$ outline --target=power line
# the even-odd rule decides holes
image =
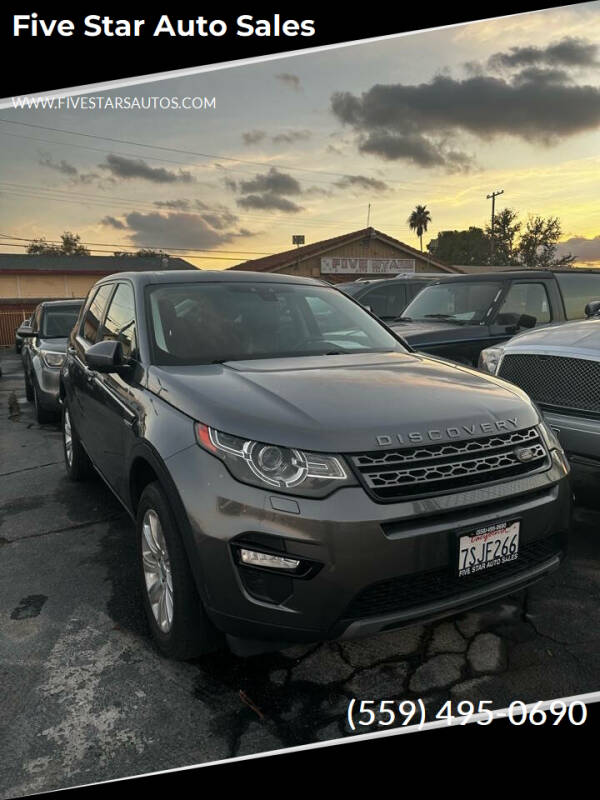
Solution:
[[[189,256],[191,257],[205,259],[210,260],[233,261],[237,261],[237,259],[230,257],[208,256]],[[30,245],[25,245],[17,244],[9,242],[0,242],[0,246],[24,248],[25,249]],[[90,252],[95,253],[102,253],[112,255],[114,255],[112,251],[110,250],[90,249]],[[132,263],[136,262],[132,260],[136,257],[131,255]]]
[[[194,156],[202,158],[246,164],[263,169],[271,165],[256,161],[241,158],[181,149],[139,142],[66,129],[60,129],[46,126],[0,118],[0,123],[24,126],[37,129],[50,131],[61,134],[66,134],[107,141],[114,143]],[[314,169],[281,164],[277,164],[278,169],[304,172],[317,175],[328,175],[340,178],[348,178],[350,173]],[[440,186],[442,184],[432,184],[427,181],[420,182],[402,181],[388,179],[387,183],[408,184],[425,187]],[[444,190],[449,187],[443,186]]]
[[[156,247],[128,244],[127,245],[102,242],[89,242],[85,241],[80,244],[95,246],[106,247],[114,247],[140,249],[156,249]],[[160,249],[171,251],[175,251],[201,253],[208,253],[215,252],[214,250],[193,248],[184,248],[161,245]],[[219,250],[218,253],[230,253],[240,255],[274,255],[271,252]],[[35,239],[8,234],[0,233],[0,237],[13,239],[25,242],[31,242]],[[50,244],[61,244],[62,240],[50,240],[44,240]]]

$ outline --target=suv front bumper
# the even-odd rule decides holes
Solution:
[[[551,467],[544,472],[503,483],[437,497],[390,504],[375,503],[360,486],[339,489],[327,498],[317,500],[276,494],[237,482],[219,460],[195,445],[168,458],[167,465],[178,490],[190,525],[186,544],[196,582],[207,611],[217,628],[234,637],[282,643],[356,637],[452,614],[523,588],[557,567],[565,553],[571,508],[571,488],[563,459],[553,450]],[[492,568],[477,579],[456,577],[458,532],[466,533],[493,523],[520,519],[520,553],[514,569]],[[235,553],[239,538],[253,537],[252,549],[266,549],[318,565],[317,573],[303,579],[276,573],[289,582],[270,581],[280,587],[269,596],[260,580],[248,580],[248,567],[240,567]],[[357,597],[378,597],[376,604],[359,603],[360,615],[356,616]],[[379,596],[391,587],[391,595],[382,603]]]

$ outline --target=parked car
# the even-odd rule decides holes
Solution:
[[[548,425],[554,430],[561,442],[572,468],[573,486],[577,499],[587,505],[599,506],[600,500],[600,300],[588,304],[588,319],[519,334],[502,345],[484,350],[480,359],[480,369],[515,384],[528,393],[540,408]]]
[[[423,289],[404,311],[403,321],[392,323],[393,329],[409,344],[416,349],[476,367],[481,350],[506,340],[523,330],[559,322],[585,318],[585,305],[591,300],[600,297],[600,270],[578,268],[559,270],[529,270],[494,272],[477,275],[450,276]]]
[[[65,466],[71,480],[82,480],[93,465],[135,521],[139,572],[146,615],[156,643],[165,655],[188,659],[220,645],[224,636],[232,651],[242,655],[304,642],[369,635],[465,610],[523,588],[559,566],[571,515],[568,466],[557,440],[525,393],[482,373],[408,350],[384,324],[342,292],[318,280],[283,275],[247,272],[173,271],[118,274],[99,281],[90,293],[72,333],[61,375]],[[325,333],[318,327],[324,306],[332,309]],[[341,329],[329,328],[335,317]]]
[[[77,319],[83,299],[72,300],[46,301],[38,305],[31,319],[31,326],[27,328],[20,326],[21,335],[26,341],[22,355],[25,380],[25,389],[27,400],[34,402],[36,419],[41,424],[53,421],[60,417],[59,388],[60,369],[64,360],[69,335]]]
[[[27,318],[17,328],[15,331],[15,351],[17,354],[21,353],[24,342],[24,339],[22,335],[22,329],[26,330],[30,328],[31,318]]]
[[[443,277],[440,273],[416,273],[412,275],[404,275],[386,279],[360,280],[338,283],[336,287],[370,309],[373,314],[387,322],[398,319],[412,299],[426,286]]]

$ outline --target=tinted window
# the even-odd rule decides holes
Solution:
[[[483,282],[472,282],[462,281],[437,284],[425,287],[405,309],[404,314],[407,318],[418,320],[443,319],[455,322],[466,323],[478,323],[483,320],[501,288],[501,283]]]
[[[134,294],[132,287],[128,284],[119,284],[111,301],[103,326],[102,340],[113,340],[121,342],[123,354],[127,358],[136,356],[136,332]]]
[[[80,309],[80,305],[74,305],[70,304],[65,306],[56,305],[45,307],[41,322],[41,329],[40,333],[42,338],[67,338],[70,334],[77,321]]]
[[[600,299],[600,274],[579,273],[579,274],[575,273],[555,273],[563,295],[567,319],[580,319],[585,317],[585,305],[592,300]]]
[[[150,317],[153,339],[154,362],[160,364],[203,364],[221,361],[363,352],[404,351],[398,341],[359,306],[335,289],[311,285],[243,282],[239,283],[196,283],[153,286],[148,288]]]
[[[109,296],[113,289],[114,284],[103,284],[97,291],[92,302],[84,316],[80,332],[84,339],[91,344],[95,343],[100,325]]]
[[[360,302],[364,305],[369,306],[372,312],[376,315],[382,318],[391,318],[400,316],[407,304],[406,286],[399,284],[390,284],[382,284],[372,289],[360,298]]]
[[[509,325],[517,324],[519,317],[524,314],[534,317],[537,325],[550,322],[551,316],[546,288],[543,284],[526,282],[527,283],[514,283],[510,288],[500,308],[499,314],[496,318],[496,323]]]

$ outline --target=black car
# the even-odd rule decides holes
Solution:
[[[424,288],[406,308],[400,321],[392,323],[393,329],[415,349],[476,367],[481,350],[507,340],[522,330],[554,323],[585,318],[585,308],[589,301],[600,298],[600,270],[578,268],[549,270],[521,270],[485,273],[478,275],[456,275],[447,277]]]
[[[439,273],[415,273],[415,275],[383,279],[361,280],[338,283],[337,288],[352,297],[370,310],[374,314],[386,322],[398,319],[403,313],[405,308],[422,289],[442,277]]]
[[[525,393],[491,376],[407,350],[391,331],[358,303],[324,282],[291,276],[247,272],[171,271],[120,274],[103,279],[93,288],[71,334],[61,378],[65,464],[70,479],[81,480],[93,465],[135,521],[140,579],[149,626],[160,649],[170,657],[189,658],[218,646],[224,636],[234,652],[246,654],[289,644],[368,635],[459,612],[522,588],[556,568],[563,557],[571,503],[567,464],[557,440]]]

